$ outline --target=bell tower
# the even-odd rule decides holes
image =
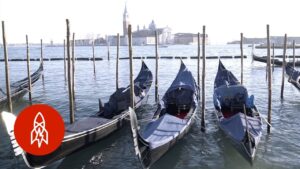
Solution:
[[[125,4],[125,7],[123,15],[123,36],[127,36],[128,32],[128,26],[130,23],[129,19],[129,15],[127,11],[127,4]]]

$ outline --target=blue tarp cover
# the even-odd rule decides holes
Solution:
[[[230,106],[234,104],[236,105],[238,104],[242,105],[247,103],[248,95],[247,90],[244,86],[240,85],[228,86],[224,85],[226,86],[222,86],[215,89],[214,96],[214,103],[216,106],[216,99],[225,106]]]
[[[179,71],[175,79],[165,94],[162,100],[163,100],[165,104],[168,103],[173,102],[170,100],[175,100],[176,104],[180,105],[181,104],[193,103],[194,95],[198,89],[196,83],[192,74],[186,67],[185,64],[182,63]]]
[[[242,113],[237,113],[237,114],[229,118],[222,118],[220,121],[220,127],[227,133],[235,140],[240,142],[241,141],[242,141],[245,135],[246,127],[245,119],[245,115]],[[261,121],[259,119],[247,116],[248,126],[248,130],[250,134],[254,136],[254,138],[255,138],[261,135],[262,127]]]
[[[300,90],[300,72],[296,70],[289,64],[287,64],[286,68],[286,72],[289,77],[290,77],[289,82],[291,83]]]
[[[226,85],[235,85],[240,84],[240,83],[234,75],[229,71],[225,68],[221,61],[219,61],[219,66],[217,74],[215,79],[214,86],[215,84],[214,88],[221,87],[219,86]]]
[[[181,119],[171,115],[167,114],[165,114],[157,120],[150,122],[146,127],[142,135],[143,138],[150,144],[150,148],[153,149],[162,145],[170,141],[181,133],[186,126],[187,120],[185,119]]]

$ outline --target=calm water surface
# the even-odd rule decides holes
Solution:
[[[266,131],[266,125],[264,125],[264,132],[259,146],[254,164],[250,165],[235,149],[217,126],[217,120],[214,114],[214,109],[212,99],[214,79],[217,71],[218,59],[207,60],[206,87],[206,133],[200,132],[200,111],[197,112],[197,116],[190,132],[151,168],[158,169],[164,168],[187,169],[198,168],[227,169],[246,169],[250,168],[263,169],[300,168],[300,125],[298,116],[300,108],[300,92],[285,80],[285,87],[284,100],[280,100],[280,89],[282,68],[276,67],[274,71],[273,84],[273,97],[272,132],[269,136]],[[48,167],[49,169],[60,168],[88,169],[101,168],[105,169],[114,168],[121,168],[128,169],[141,167],[134,153],[129,124],[127,126],[99,142],[79,151],[68,157]],[[106,60],[106,47],[96,47],[96,57],[103,57],[104,61],[96,61],[96,76],[93,75],[93,65],[91,61],[80,61],[76,62],[75,88],[76,92],[76,119],[88,116],[98,111],[98,98],[107,101],[115,89],[115,47],[111,47],[111,61]],[[65,119],[65,123],[69,124],[69,110],[67,84],[64,79],[63,61],[46,61],[45,66],[45,79],[44,86],[40,79],[33,88],[33,97],[34,103],[46,103],[57,109]],[[255,95],[255,101],[263,116],[267,117],[267,84],[265,78],[265,64],[250,61],[251,48],[245,47],[244,53],[249,57],[245,60],[244,71],[244,82],[250,94]],[[27,168],[22,160],[14,157],[2,120],[0,123],[0,168]],[[163,59],[159,61],[159,95],[163,95],[175,77],[180,65],[180,60],[176,59],[171,60]],[[141,126],[145,125],[152,116],[156,108],[154,104],[154,86],[151,87],[149,99],[136,111]],[[170,46],[166,48],[159,48],[160,56],[195,56],[197,51],[196,46]],[[211,56],[230,55],[240,55],[239,45],[226,45],[224,46],[207,46],[207,55]],[[11,74],[11,81],[16,81],[26,76],[26,62],[10,62]],[[129,82],[128,60],[120,60],[120,86],[127,86]],[[235,74],[238,79],[240,78],[240,59],[222,59],[224,65]],[[46,47],[44,51],[45,57],[50,58],[63,57],[63,47]],[[154,46],[146,46],[144,47],[134,47],[133,51],[135,56],[154,56]],[[9,58],[26,58],[25,48],[17,47],[9,47]],[[92,57],[91,47],[76,47],[76,57]],[[28,105],[28,94],[13,106],[16,115]],[[186,64],[196,78],[197,59],[183,59]],[[4,63],[0,61],[0,87],[5,90],[4,71]],[[31,47],[31,58],[39,58],[39,47]],[[155,59],[146,59],[145,61],[154,74],[155,68]],[[134,75],[138,74],[141,64],[141,60],[134,60]],[[121,47],[121,57],[128,57],[127,47]],[[32,72],[38,68],[38,62],[31,62]],[[256,54],[265,55],[267,50],[256,50]],[[282,54],[282,50],[277,49],[275,54]],[[0,54],[0,59],[4,58],[2,48]]]

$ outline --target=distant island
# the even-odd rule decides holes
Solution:
[[[243,42],[245,44],[256,44],[255,47],[255,48],[262,49],[267,47],[267,42],[266,38],[248,38],[244,37]],[[284,36],[271,36],[270,38],[271,46],[274,42],[274,48],[283,48],[283,46]],[[287,48],[291,48],[293,47],[292,44],[294,40],[295,42],[295,48],[300,48],[300,37],[288,37],[287,40]],[[240,44],[240,41],[237,40],[237,41],[228,42],[227,44]]]

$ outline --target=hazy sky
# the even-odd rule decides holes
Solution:
[[[163,27],[168,26],[172,28],[172,33],[181,32],[189,32],[196,33],[202,30],[202,25],[206,25],[210,41],[213,44],[225,43],[229,41],[239,39],[241,31],[247,37],[266,37],[266,24],[270,24],[272,35],[284,35],[285,32],[290,36],[300,36],[300,5],[299,0],[127,0],[127,4],[130,20],[135,30],[138,24],[142,27],[144,25],[148,26],[152,19],[156,22],[157,27]],[[0,20],[5,20],[7,40],[10,43],[20,43],[25,42],[25,34],[28,34],[30,42],[38,42],[41,37],[48,43],[51,39],[56,43],[61,42],[65,37],[66,32],[65,19],[69,17],[71,25],[71,31],[76,33],[77,38],[84,38],[88,35],[107,34],[111,34],[122,33],[122,17],[126,0],[0,0]]]

